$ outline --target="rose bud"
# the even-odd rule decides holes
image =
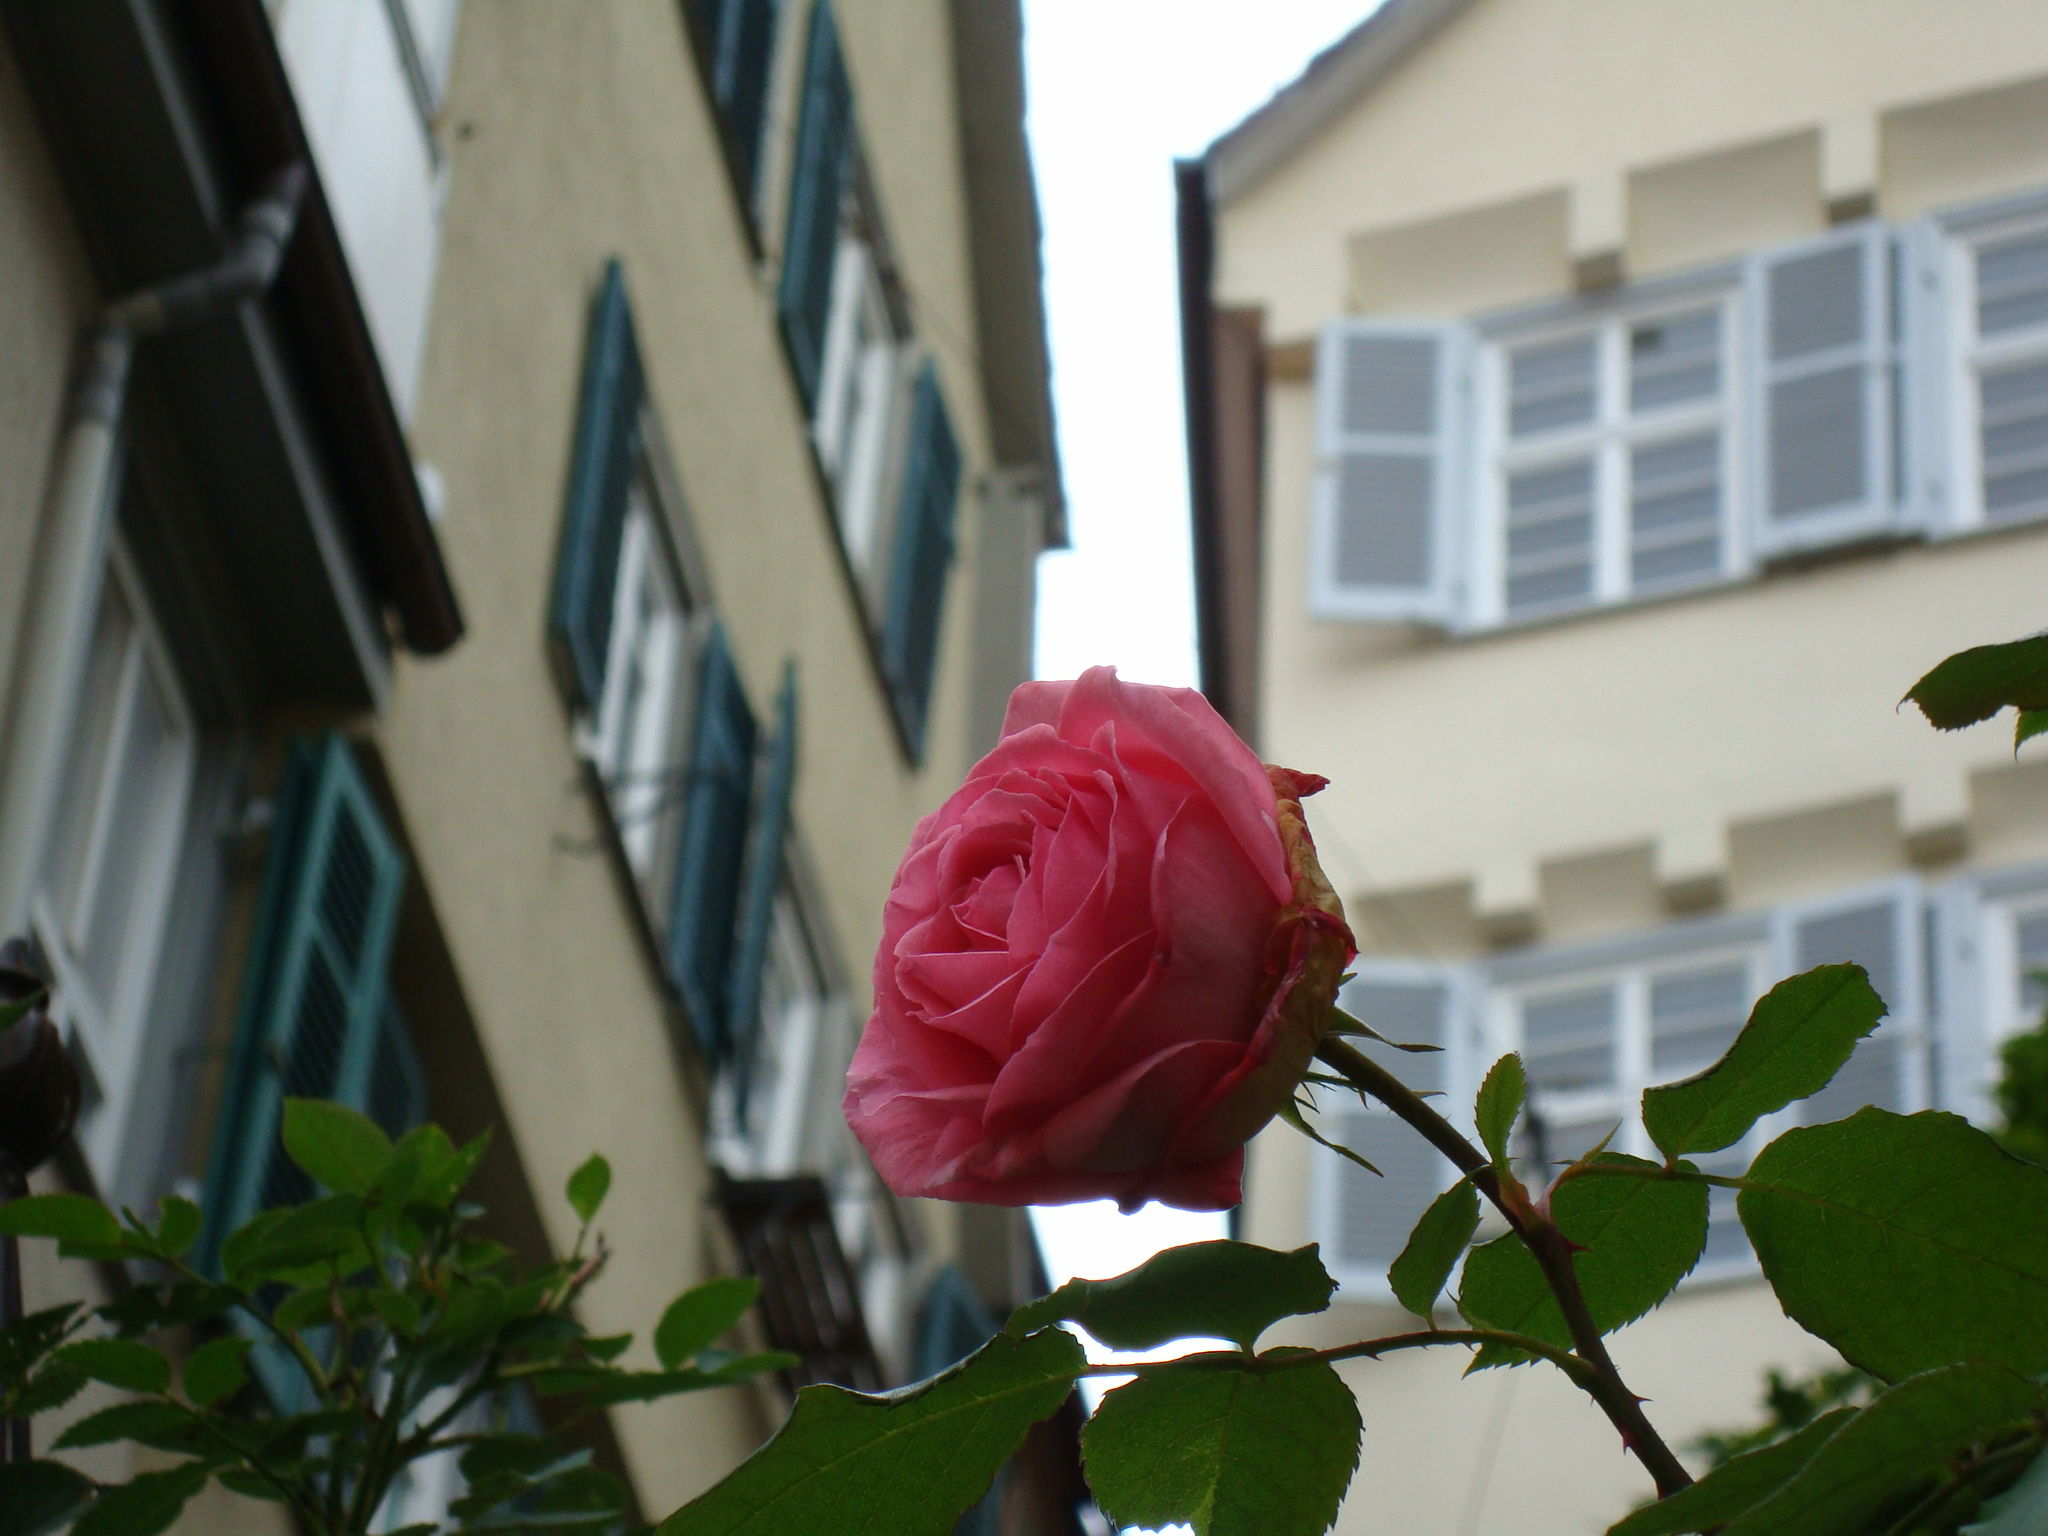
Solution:
[[[900,1194],[1013,1205],[1113,1197],[1129,1210],[1152,1198],[1190,1209],[1225,1209],[1240,1200],[1244,1143],[1289,1101],[1327,1025],[1343,968],[1356,951],[1339,902],[1318,866],[1299,802],[1327,781],[1264,765],[1196,691],[1122,683],[1107,667],[1070,682],[1025,683],[1012,695],[1000,740],[956,793],[918,825],[888,898],[874,973],[874,1008],[851,1064],[845,1114],[888,1185]]]

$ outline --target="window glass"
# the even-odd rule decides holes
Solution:
[[[1523,1004],[1521,1021],[1524,1063],[1531,1086],[1544,1090],[1565,1091],[1606,1088],[1613,1082],[1617,1017],[1613,987],[1606,986],[1554,996],[1533,998]]]

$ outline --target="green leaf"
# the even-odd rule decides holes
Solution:
[[[99,1338],[72,1342],[56,1351],[55,1357],[74,1367],[93,1379],[126,1391],[149,1394],[166,1391],[170,1381],[170,1364],[157,1350],[134,1340],[115,1338]]]
[[[1641,1316],[1667,1297],[1698,1260],[1707,1235],[1707,1191],[1705,1185],[1685,1180],[1592,1172],[1567,1178],[1552,1195],[1552,1213],[1563,1235],[1581,1250],[1573,1255],[1574,1269],[1595,1325],[1605,1334]],[[1539,1266],[1519,1237],[1511,1233],[1473,1249],[1465,1263],[1458,1302],[1461,1313],[1474,1324],[1523,1333],[1562,1347],[1571,1347],[1569,1331]],[[1476,1353],[1472,1369],[1527,1361],[1526,1353],[1491,1343]],[[1656,1166],[1619,1153],[1596,1155],[1585,1167],[1622,1166],[1648,1171]]]
[[[2048,731],[2048,709],[2020,710],[2016,720],[2014,750],[2016,757],[2021,746],[2029,739]]]
[[[1478,1196],[1469,1181],[1462,1178],[1436,1198],[1417,1223],[1403,1249],[1390,1268],[1388,1280],[1397,1299],[1410,1311],[1428,1322],[1435,1303],[1460,1256],[1476,1232],[1480,1215]]]
[[[1509,1164],[1511,1131],[1524,1103],[1526,1088],[1525,1072],[1519,1055],[1511,1053],[1501,1057],[1489,1071],[1478,1092],[1475,1108],[1477,1128],[1496,1168],[1505,1170]]]
[[[210,1407],[230,1397],[249,1379],[245,1362],[251,1341],[242,1336],[230,1334],[211,1340],[195,1351],[185,1363],[182,1380],[185,1395],[196,1407]]]
[[[1730,1459],[1689,1487],[1643,1507],[1610,1528],[1606,1536],[1676,1536],[1719,1527],[1780,1489],[1810,1461],[1815,1454],[1856,1412],[1845,1407],[1818,1417],[1784,1440]]]
[[[63,1340],[80,1310],[81,1303],[71,1302],[39,1310],[12,1321],[0,1328],[0,1384],[21,1377],[50,1350]]]
[[[1985,1518],[1962,1529],[1958,1536],[2038,1536],[2048,1528],[2048,1452],[2034,1459],[2020,1479],[2002,1494],[1985,1505],[1982,1512]]]
[[[175,1405],[158,1400],[139,1400],[119,1403],[90,1414],[67,1427],[53,1443],[52,1449],[83,1448],[127,1440],[149,1443],[161,1436],[189,1428],[191,1421],[187,1414]]]
[[[55,1238],[67,1242],[83,1242],[115,1246],[123,1244],[123,1235],[115,1214],[98,1201],[79,1193],[61,1192],[28,1196],[0,1205],[0,1236]]]
[[[1985,1133],[1956,1116],[1929,1112],[1906,1117],[1868,1107],[1847,1120],[1789,1131],[1760,1153],[1738,1198],[1738,1212],[1784,1312],[1860,1367],[1889,1382],[1960,1359],[1996,1360],[2029,1377],[2048,1369],[2048,1171],[2008,1155]]]
[[[175,1521],[187,1501],[208,1480],[208,1468],[195,1462],[168,1469],[139,1474],[123,1485],[104,1489],[98,1501],[74,1525],[70,1536],[154,1536]]]
[[[1063,1329],[1045,1329],[1022,1339],[1001,1335],[938,1377],[896,1393],[870,1397],[833,1386],[803,1387],[788,1419],[774,1437],[722,1482],[662,1523],[659,1536],[782,1536],[791,1531],[841,1529],[855,1510],[867,1529],[897,1536],[948,1536],[959,1514],[980,1496],[1032,1425],[1059,1410],[1084,1362],[1079,1340]]]
[[[594,1219],[608,1192],[611,1180],[611,1171],[607,1160],[594,1152],[568,1179],[566,1189],[568,1201],[581,1222],[587,1225]]]
[[[1859,965],[1826,965],[1780,982],[1756,1004],[1747,1023],[1720,1061],[1699,1074],[1676,1083],[1647,1089],[1642,1100],[1644,1125],[1654,1143],[1671,1158],[1719,1150],[1740,1141],[1759,1118],[1822,1089],[1884,1015],[1885,1006]]]
[[[203,1215],[199,1206],[190,1200],[176,1195],[167,1195],[160,1201],[160,1219],[155,1235],[157,1243],[167,1256],[176,1257],[188,1251],[200,1234],[203,1224]]]
[[[0,1464],[0,1536],[48,1536],[60,1530],[94,1498],[94,1483],[68,1466],[42,1459]]]
[[[287,1098],[283,1111],[283,1144],[288,1155],[306,1174],[336,1194],[366,1192],[393,1157],[393,1145],[382,1129],[365,1114],[347,1106],[314,1099]]]
[[[1196,1356],[1182,1368],[1150,1374],[1108,1393],[1082,1433],[1088,1485],[1112,1523],[1156,1528],[1184,1520],[1198,1536],[1320,1536],[1331,1524],[1358,1462],[1363,1428],[1353,1394],[1327,1362],[1266,1372],[1244,1369],[1242,1356]],[[1295,1351],[1277,1351],[1259,1358],[1270,1361]]]
[[[1951,1457],[1980,1442],[2023,1428],[2048,1405],[2040,1387],[1995,1364],[1973,1361],[1917,1375],[1888,1389],[1833,1435],[1786,1485],[1727,1525],[1722,1536],[1863,1536],[1892,1497],[1942,1470]]]
[[[675,1370],[734,1326],[760,1295],[760,1281],[752,1277],[719,1277],[687,1290],[668,1307],[654,1330],[653,1345],[663,1367]]]
[[[1105,1280],[1075,1279],[1017,1309],[1006,1330],[1015,1337],[1061,1320],[1074,1321],[1111,1349],[1142,1351],[1181,1338],[1222,1338],[1251,1350],[1259,1334],[1282,1317],[1320,1313],[1328,1308],[1336,1284],[1321,1264],[1315,1243],[1285,1253],[1239,1242],[1220,1240],[1168,1248],[1129,1273]]]
[[[63,1406],[83,1390],[89,1380],[84,1373],[62,1362],[52,1362],[41,1369],[13,1394],[10,1408],[13,1416],[30,1417]]]
[[[1916,682],[1904,697],[1919,706],[1931,725],[1940,730],[1958,729],[1989,718],[2010,705],[2025,711],[2048,709],[2048,635],[2038,635],[2011,642],[1975,647],[1947,658]]]

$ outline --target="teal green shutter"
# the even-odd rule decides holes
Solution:
[[[694,0],[701,42],[708,49],[713,98],[719,110],[728,143],[738,170],[740,184],[751,199],[757,182],[780,0]]]
[[[617,567],[632,478],[641,449],[640,422],[644,380],[620,263],[609,261],[590,322],[568,496],[558,553],[549,632],[565,685],[576,705],[594,710],[602,694],[612,626]]]
[[[797,766],[798,704],[795,663],[787,662],[778,698],[775,734],[770,746],[761,802],[755,814],[739,914],[731,992],[731,1030],[737,1106],[742,1126],[746,1123],[750,1070],[761,1019],[762,995],[784,847],[787,838]]]
[[[235,1042],[203,1200],[206,1223],[201,1252],[208,1268],[216,1264],[224,1238],[263,1209],[306,1201],[316,1190],[281,1148],[281,1110],[285,1097],[327,1098],[371,1113],[394,1136],[426,1118],[425,1081],[389,994],[388,967],[406,868],[345,742],[333,735],[294,744],[287,770],[241,1002]],[[280,1412],[309,1407],[304,1381],[289,1361],[260,1347],[251,1361]]]
[[[671,974],[706,1060],[721,1063],[731,1043],[731,974],[753,779],[757,728],[721,625],[712,627],[702,656],[669,928],[668,954]]]
[[[954,551],[954,522],[962,465],[961,455],[932,366],[928,361],[917,377],[882,643],[884,668],[899,721],[914,755],[921,755],[936,664],[946,578]]]
[[[821,0],[814,9],[808,44],[778,296],[778,313],[806,409],[814,407],[830,308],[842,202],[851,164],[852,124],[851,92],[830,6]]]

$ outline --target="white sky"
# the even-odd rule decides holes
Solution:
[[[1038,677],[1071,678],[1090,665],[1113,662],[1127,680],[1189,685],[1197,681],[1182,414],[1173,159],[1197,154],[1299,72],[1311,56],[1376,8],[1373,0],[1025,0],[1029,130],[1042,214],[1054,393],[1073,548],[1041,560],[1036,669]],[[1033,1213],[1052,1278],[1121,1274],[1165,1246],[1225,1235],[1224,1219],[1150,1207],[1129,1218],[1102,1202]]]

